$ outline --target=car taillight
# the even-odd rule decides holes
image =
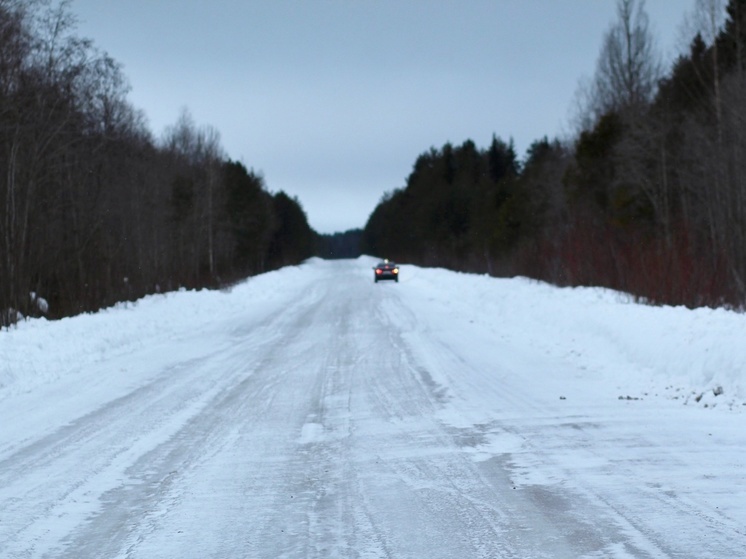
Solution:
[[[398,274],[399,271],[398,268],[394,268],[393,271],[393,273]]]
[[[379,276],[382,272],[382,270],[380,269],[376,269],[376,274],[379,274]]]

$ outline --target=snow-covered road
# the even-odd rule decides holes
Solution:
[[[746,558],[746,408],[743,404],[746,317],[735,313],[642,307],[602,290],[562,290],[524,280],[500,280],[404,266],[400,283],[372,283],[371,258],[350,261],[309,263],[252,279],[228,292],[174,293],[101,313],[55,322],[31,321],[0,336],[0,557],[8,558],[475,558]],[[720,328],[716,344],[701,348],[703,334]]]

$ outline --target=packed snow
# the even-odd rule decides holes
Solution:
[[[0,557],[428,557],[611,557],[746,557],[746,315],[727,310],[643,306],[626,294],[598,288],[560,288],[523,278],[499,279],[403,264],[399,282],[373,283],[373,257],[341,261],[310,260],[302,265],[260,275],[223,291],[183,291],[151,296],[96,313],[54,321],[31,318],[0,335]]]

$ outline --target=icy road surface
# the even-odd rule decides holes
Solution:
[[[735,313],[642,307],[600,290],[562,290],[524,280],[500,280],[404,266],[400,283],[372,283],[371,258],[352,261],[318,261],[254,278],[228,292],[179,293],[148,298],[134,305],[53,323],[34,320],[0,336],[0,558],[395,558],[523,558],[746,558],[746,410],[742,402],[744,317]],[[706,374],[699,393],[691,388],[703,369],[685,351],[726,356],[717,373]],[[685,352],[681,378],[667,368],[677,347]],[[709,346],[695,331],[704,320],[706,332],[723,331]],[[706,383],[725,382],[723,395]]]

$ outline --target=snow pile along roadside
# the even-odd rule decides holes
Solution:
[[[593,379],[603,378],[610,385],[620,386],[619,398],[667,397],[691,405],[746,408],[746,315],[722,309],[671,307],[656,307],[636,303],[630,295],[601,288],[560,288],[524,278],[502,279],[403,265],[400,281],[417,288],[406,296],[422,298],[421,308],[432,306],[448,307],[449,324],[440,325],[444,331],[455,331],[454,321],[458,316],[464,328],[477,327],[528,351],[540,351],[582,366]]]
[[[42,384],[53,382],[70,374],[87,364],[106,360],[157,340],[182,338],[198,332],[207,332],[234,316],[244,318],[248,315],[258,321],[274,308],[278,297],[286,297],[294,292],[293,285],[299,285],[299,278],[320,273],[319,263],[312,259],[301,267],[290,267],[251,278],[235,286],[231,290],[215,291],[207,290],[174,292],[147,296],[133,303],[123,303],[93,314],[84,314],[56,321],[48,321],[42,318],[25,320],[6,331],[0,331],[0,399],[12,393],[27,392]]]

